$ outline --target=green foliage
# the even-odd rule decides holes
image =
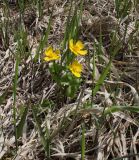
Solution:
[[[52,109],[54,105],[55,105],[53,101],[48,99],[44,99],[42,103],[41,102],[41,106],[42,108],[46,108],[46,107],[51,109],[51,107]]]
[[[46,156],[49,160],[50,156],[50,143],[49,134],[49,130],[45,130],[47,131],[47,137],[45,137],[43,132],[42,129],[41,124],[41,120],[37,115],[38,111],[37,107],[38,109],[38,106],[32,106],[32,110],[34,118],[36,123],[37,129],[39,133],[41,140],[42,143],[46,154]]]
[[[128,111],[132,113],[135,113],[133,112],[138,113],[139,111],[139,107],[137,106],[111,106],[111,107],[105,110],[104,113],[105,115],[109,114],[120,111]]]
[[[13,83],[13,122],[15,130],[15,134],[16,148],[17,151],[18,147],[18,143],[17,136],[18,138],[17,133],[17,127],[16,126],[17,118],[16,103],[16,96],[17,86],[18,76],[19,62],[20,64],[19,54],[17,54],[16,57],[15,72]]]
[[[10,26],[9,15],[10,15],[9,10],[8,4],[6,0],[4,0],[3,6],[2,9],[4,17],[2,18],[0,18],[0,30],[1,36],[3,43],[3,48],[6,50],[8,48],[9,44],[9,24]]]
[[[50,71],[53,79],[55,80],[62,90],[64,90],[67,96],[70,97],[74,97],[76,93],[77,92],[81,82],[81,80],[79,80],[75,77],[69,73],[67,73],[67,70],[69,65],[76,57],[69,49],[68,47],[66,50],[66,44],[68,44],[70,39],[73,38],[75,39],[73,40],[78,40],[79,32],[79,25],[81,17],[82,11],[82,7],[83,3],[82,1],[79,7],[75,7],[73,16],[71,18],[71,12],[73,7],[71,2],[71,5],[69,10],[69,14],[67,18],[67,22],[65,32],[62,48],[62,55],[60,64],[56,62],[53,62],[50,66]]]
[[[35,55],[34,61],[37,62],[40,57],[40,55],[42,52],[45,46],[45,44],[46,46],[48,42],[48,38],[50,31],[51,24],[53,11],[52,11],[50,16],[48,26],[46,30],[41,38],[39,45],[36,52],[36,57]]]
[[[84,160],[85,160],[85,128],[83,124],[82,126],[82,132],[81,145],[81,159]]]
[[[115,0],[115,4],[116,8],[117,17],[122,19],[123,18],[129,15],[129,13],[132,7],[132,1],[130,0]]]
[[[25,29],[22,25],[19,25],[19,27],[17,31],[15,31],[15,34],[14,39],[16,43],[17,41],[17,52],[13,54],[19,54],[18,57],[19,55],[20,60],[25,60],[30,56],[30,52],[29,43],[27,37],[27,33]],[[14,55],[16,56],[18,55]]]
[[[21,137],[23,133],[23,129],[26,121],[28,111],[28,107],[24,107],[24,109],[23,106],[20,106],[23,108],[24,110],[21,116],[21,119],[18,125],[17,126],[17,139]]]

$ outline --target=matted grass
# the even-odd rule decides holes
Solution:
[[[4,0],[0,2],[0,159],[5,160],[26,160],[63,159],[102,160],[139,159],[139,121],[138,117],[139,107],[139,68],[138,64],[139,60],[139,51],[138,47],[139,41],[138,19],[139,9],[138,0],[104,0],[66,1],[54,0],[48,1],[34,0],[23,1]],[[74,77],[67,66],[76,58],[70,51],[68,43],[71,38],[82,41],[88,51],[87,56],[79,56],[78,60],[83,66],[83,70],[80,78]],[[53,63],[44,61],[44,51],[50,44],[55,48],[59,48],[61,53],[61,60]]]

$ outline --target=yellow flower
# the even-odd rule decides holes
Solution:
[[[72,52],[76,55],[86,55],[87,54],[87,50],[84,49],[84,44],[79,40],[75,43],[74,43],[72,38],[69,42],[69,47]]]
[[[81,64],[76,60],[72,62],[73,63],[69,65],[69,68],[72,73],[77,77],[81,77],[82,68],[83,68]]]
[[[45,54],[44,60],[47,61],[57,60],[60,59],[60,51],[59,50],[55,50],[55,52],[51,46],[50,46],[45,50],[44,54]]]

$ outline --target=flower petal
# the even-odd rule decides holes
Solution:
[[[80,77],[81,75],[82,69],[82,65],[76,60],[72,62],[73,63],[69,65],[69,68],[72,73],[77,77]]]
[[[51,61],[51,58],[49,57],[44,57],[44,60],[47,61]]]
[[[78,70],[80,72],[82,70],[82,66],[76,59],[72,64],[75,68],[76,66],[76,70]]]
[[[72,38],[69,42],[69,48],[71,51],[72,52],[76,55],[78,55],[77,49],[79,49],[74,45],[73,40]]]
[[[76,45],[80,50],[84,48],[84,45],[79,39],[76,43]]]
[[[80,50],[77,52],[81,55],[86,55],[88,53],[87,50]]]
[[[60,50],[53,51],[53,47],[51,46],[49,46],[45,51],[44,55],[45,54],[44,60],[47,61],[57,60],[60,59]]]
[[[48,55],[52,54],[53,50],[52,46],[50,46],[44,51],[46,52],[43,54]]]
[[[72,72],[75,76],[79,78],[80,76],[81,78],[81,73],[76,72],[72,71]]]
[[[87,50],[84,49],[84,44],[82,43],[82,41],[78,40],[75,44],[74,43],[73,39],[70,39],[70,41],[69,41],[69,48],[71,50],[71,52],[73,52],[77,57],[78,55],[86,55],[87,54]],[[83,49],[84,49],[84,50]]]

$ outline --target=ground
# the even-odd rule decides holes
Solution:
[[[80,57],[79,61],[83,63],[82,81],[74,97],[68,97],[62,87],[57,84],[49,69],[49,63],[43,60],[43,51],[50,45],[61,48],[64,37],[68,17],[73,17],[76,6],[80,10],[80,1],[72,1],[72,6],[73,10],[69,13],[71,2],[67,0],[63,1],[59,0],[45,1],[36,0],[32,1],[28,0],[24,1],[7,1],[0,2],[0,159],[5,160],[14,159],[19,160],[70,159],[102,160],[121,159],[139,159],[139,124],[138,120],[139,92],[139,49],[138,45],[139,39],[138,21],[139,9],[138,0],[86,0],[83,2],[82,17],[79,26],[79,39],[84,42],[88,52],[86,57]],[[43,44],[42,53],[41,51],[36,61],[35,57],[44,35],[46,36],[50,18],[51,16],[51,25],[47,43]]]

